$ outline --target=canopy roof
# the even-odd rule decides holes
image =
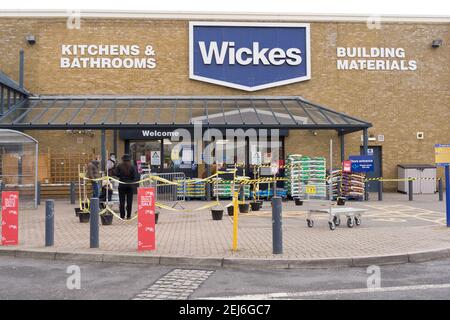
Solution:
[[[345,133],[361,130],[373,126],[369,123],[334,111],[310,102],[300,97],[291,96],[285,97],[268,97],[198,96],[153,96],[149,97],[135,96],[124,96],[120,97],[112,96],[42,96],[29,98],[16,105],[8,112],[0,118],[0,128],[21,129],[136,129],[152,127],[156,128],[161,127],[191,128],[196,123],[201,122],[205,127],[224,128],[248,128],[323,129],[330,129]]]

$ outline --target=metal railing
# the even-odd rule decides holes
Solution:
[[[182,202],[186,200],[185,189],[185,184],[186,178],[185,173],[181,172],[174,172],[170,173],[160,173],[144,174],[140,177],[143,180],[147,178],[151,175],[157,176],[164,179],[172,182],[176,182],[178,184],[166,184],[153,180],[143,182],[140,186],[143,187],[154,187],[156,195],[156,201],[165,205],[169,206],[174,207]]]

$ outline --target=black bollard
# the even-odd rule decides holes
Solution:
[[[382,201],[383,199],[383,183],[380,179],[378,182],[378,201]]]
[[[45,246],[53,246],[54,244],[54,200],[46,200],[45,221]]]
[[[411,179],[409,180],[408,181],[408,189],[409,201],[413,201],[413,180]]]
[[[272,197],[272,224],[273,246],[273,254],[283,254],[282,233],[282,201],[280,197]]]
[[[439,197],[439,201],[443,201],[443,189],[442,180],[440,177],[438,180],[438,189]]]
[[[99,199],[97,198],[91,198],[90,203],[90,248],[99,248]]]
[[[368,183],[366,180],[364,190],[364,195],[365,201],[369,201],[369,196],[368,187]]]

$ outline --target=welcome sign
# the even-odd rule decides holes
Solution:
[[[310,46],[310,39],[309,24],[285,23],[240,23],[218,22],[190,22],[190,78],[197,80],[249,91],[254,91],[311,79]]]

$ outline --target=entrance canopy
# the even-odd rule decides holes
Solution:
[[[43,96],[30,98],[16,105],[0,117],[0,128],[17,129],[137,129],[152,127],[156,128],[160,127],[193,128],[195,123],[200,123],[204,126],[218,128],[249,128],[294,129],[323,129],[336,130],[341,134],[367,129],[372,126],[370,123],[345,115],[310,102],[300,97],[291,96],[285,97],[247,97],[183,96],[177,97],[157,96],[147,97],[135,96],[131,97],[101,96]]]
[[[37,204],[37,185],[38,163],[38,141],[23,132],[5,129],[0,129],[0,191],[20,191],[19,196],[19,203],[22,208],[36,208]]]

